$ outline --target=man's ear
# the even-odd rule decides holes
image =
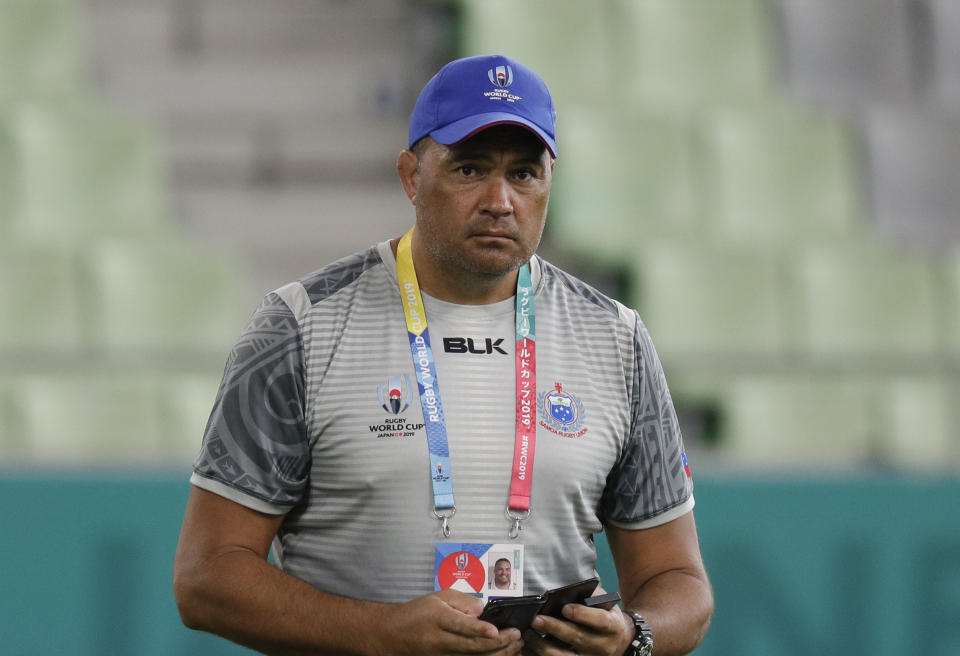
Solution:
[[[403,187],[405,192],[412,203],[416,203],[416,196],[419,171],[419,159],[415,153],[409,149],[405,149],[399,155],[397,161],[397,170]]]

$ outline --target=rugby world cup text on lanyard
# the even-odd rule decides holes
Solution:
[[[430,463],[430,475],[434,498],[434,516],[441,520],[444,537],[450,537],[450,519],[456,511],[453,489],[453,474],[450,462],[448,439],[434,357],[430,341],[426,314],[413,262],[411,244],[413,228],[400,239],[397,252],[398,281],[426,428]],[[511,523],[508,535],[514,540],[521,531],[521,522],[529,517],[530,511],[536,432],[534,409],[536,392],[535,305],[529,265],[524,264],[517,274],[515,332],[516,427],[513,465],[506,514]]]

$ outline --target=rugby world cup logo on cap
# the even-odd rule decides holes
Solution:
[[[513,73],[512,68],[508,65],[502,65],[488,70],[488,77],[492,83],[504,89],[513,83]]]

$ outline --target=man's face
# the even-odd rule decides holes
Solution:
[[[494,577],[495,584],[499,587],[505,587],[510,584],[511,572],[511,566],[509,562],[505,560],[501,560],[495,564]]]
[[[515,126],[498,126],[483,131],[463,142],[449,147],[430,141],[419,160],[417,170],[405,187],[416,208],[418,233],[423,249],[437,273],[463,280],[497,281],[527,262],[537,248],[543,231],[552,179],[553,163],[544,145],[528,130]]]

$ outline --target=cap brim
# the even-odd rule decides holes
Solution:
[[[494,112],[474,115],[454,122],[431,132],[430,136],[439,143],[446,145],[452,145],[458,143],[483,130],[497,125],[512,124],[527,128],[535,134],[545,145],[553,157],[557,158],[557,150],[555,140],[541,128],[531,121],[515,114],[504,112]]]

